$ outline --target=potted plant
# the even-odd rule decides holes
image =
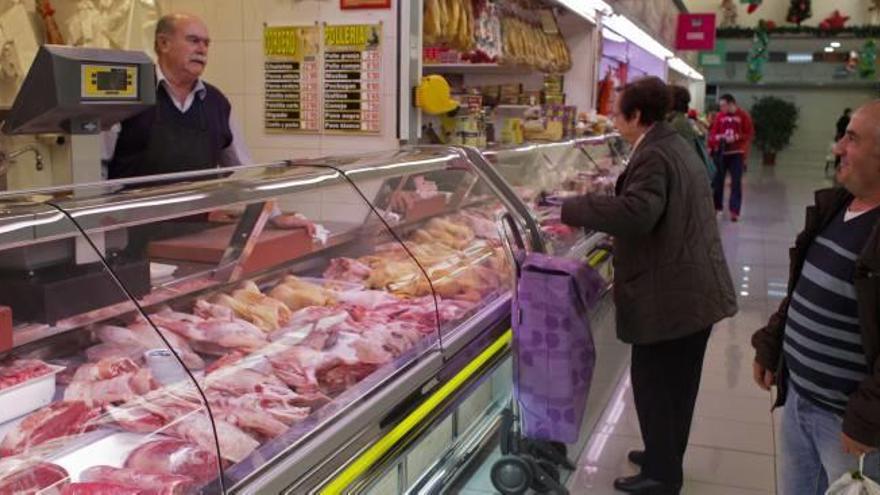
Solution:
[[[797,126],[799,110],[794,104],[774,96],[765,96],[756,100],[750,111],[753,120],[755,134],[754,141],[756,146],[763,154],[763,165],[774,165],[777,153],[788,146],[792,135]]]

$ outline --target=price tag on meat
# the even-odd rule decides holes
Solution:
[[[264,113],[265,130],[272,132],[306,132],[315,133],[320,131],[319,114],[319,76],[318,57],[320,49],[320,32],[318,26],[298,27],[264,27],[265,83],[265,102]]]
[[[379,105],[381,98],[381,55],[382,23],[378,24],[324,26],[324,60],[323,67],[324,83],[323,128],[326,133],[358,133],[375,134],[381,132]]]

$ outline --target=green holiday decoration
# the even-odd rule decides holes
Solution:
[[[747,79],[753,83],[757,83],[763,79],[764,66],[769,58],[769,50],[768,52],[769,38],[766,24],[763,20],[759,22],[758,28],[755,32],[753,40],[753,44],[748,54],[747,61]]]
[[[867,38],[880,37],[880,25],[846,26],[840,29],[833,29],[824,30],[816,26],[806,26],[784,25],[772,29],[772,38],[779,38],[788,35],[797,35],[822,38],[837,38],[841,35],[848,35],[857,38]],[[737,38],[741,39],[750,38],[754,36],[756,30],[754,28],[737,26],[717,29],[717,38],[733,39]]]
[[[791,0],[791,1],[786,19],[789,22],[800,26],[803,21],[811,17],[811,0]]]
[[[876,75],[877,51],[877,46],[874,40],[868,40],[859,52],[857,70],[861,78],[866,79],[873,79]]]

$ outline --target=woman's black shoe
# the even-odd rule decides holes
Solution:
[[[680,485],[671,485],[650,479],[641,474],[633,476],[619,478],[614,481],[614,488],[619,491],[637,495],[679,495],[681,487]]]

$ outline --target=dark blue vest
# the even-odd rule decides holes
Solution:
[[[212,168],[219,167],[222,151],[232,143],[232,132],[229,125],[231,106],[226,97],[215,87],[206,83],[207,90],[204,99],[196,94],[193,104],[185,113],[181,113],[174,104],[164,85],[160,84],[157,93],[157,102],[155,106],[122,122],[113,158],[108,167],[109,179],[125,178]]]

